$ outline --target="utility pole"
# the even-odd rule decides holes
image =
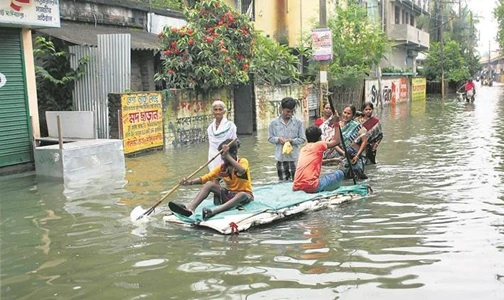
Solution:
[[[376,72],[378,87],[378,95],[375,101],[379,101],[380,105],[380,109],[383,110],[383,104],[382,97],[383,93],[382,88],[382,83],[381,81],[382,77],[382,73],[381,64],[379,63],[376,67]],[[387,37],[388,35],[386,31],[387,29],[385,22],[385,17],[386,11],[385,9],[386,5],[384,0],[380,0],[381,17],[382,31]]]
[[[321,112],[323,111],[325,95],[328,95],[327,91],[328,87],[327,68],[327,61],[321,61],[320,64],[319,83],[320,111]],[[319,28],[325,28],[327,27],[326,4],[326,0],[319,0]]]
[[[489,40],[489,46],[488,51],[489,49],[488,60],[488,82],[490,86],[490,81],[493,76],[492,77],[491,66],[491,40]]]
[[[436,3],[437,11],[439,14],[436,19],[440,17],[441,17],[441,21],[439,23],[438,33],[439,37],[440,45],[441,67],[441,91],[442,101],[444,101],[445,97],[445,90],[444,69],[444,63],[443,42],[443,29],[444,25],[443,21],[443,11],[444,5],[443,3],[440,7],[439,4],[439,0]]]
[[[471,54],[474,50],[474,27],[473,14],[471,10],[470,13],[470,32],[469,34],[470,48]]]

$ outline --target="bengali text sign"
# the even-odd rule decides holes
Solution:
[[[2,0],[0,3],[0,24],[16,25],[21,26],[46,27],[60,27],[60,17],[59,0]]]
[[[412,101],[426,101],[426,78],[412,78]]]
[[[126,154],[155,147],[163,146],[163,131],[162,108],[162,94],[157,92],[150,93],[130,93],[121,95],[122,113],[122,129],[124,148]]]
[[[332,60],[333,56],[332,47],[332,31],[328,28],[317,28],[312,31],[312,44],[313,56],[314,60],[319,61],[325,61]]]

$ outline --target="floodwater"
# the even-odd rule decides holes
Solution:
[[[378,153],[378,165],[367,168],[368,181],[375,191],[375,196],[327,210],[314,212],[231,236],[224,236],[209,230],[162,223],[162,211],[141,227],[132,224],[128,214],[139,204],[148,209],[182,178],[206,163],[207,145],[190,146],[127,159],[127,172],[124,178],[105,178],[64,184],[41,180],[32,175],[0,178],[1,259],[0,263],[1,299],[375,299],[504,299],[504,118],[504,86],[480,87],[475,104],[458,103],[454,97],[446,99],[432,98],[425,103],[402,104],[394,109],[386,108],[379,114],[386,134]],[[267,131],[242,138],[241,156],[249,158],[255,185],[276,181],[272,146],[266,142]],[[196,187],[179,189],[158,207],[164,211],[169,200],[188,201],[196,192]]]

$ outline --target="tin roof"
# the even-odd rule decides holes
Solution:
[[[131,34],[131,50],[158,50],[162,47],[156,35],[139,29],[134,29],[126,27],[118,27],[99,25],[86,24],[82,23],[62,22],[60,28],[49,28],[37,29],[36,31],[46,34],[71,43],[79,45],[97,46],[97,34],[122,34],[127,33]]]

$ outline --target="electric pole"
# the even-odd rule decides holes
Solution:
[[[444,3],[443,5],[442,3],[440,7],[440,2],[441,1],[437,0],[435,5],[437,9],[436,10],[437,14],[436,19],[437,21],[440,17],[441,18],[440,23],[438,20],[438,35],[440,44],[441,76],[441,92],[442,100],[444,101],[445,96],[445,92],[444,71],[444,63],[443,42],[443,29],[444,25],[443,21],[443,13]]]
[[[488,51],[489,49],[488,60],[488,82],[490,86],[491,77],[492,78],[491,61],[491,40],[489,40],[489,46]]]
[[[320,63],[319,82],[319,86],[320,108],[319,112],[321,113],[323,111],[325,95],[328,95],[327,91],[328,87],[327,68],[327,61],[321,61]],[[319,0],[319,28],[327,28],[326,5],[326,0]]]

